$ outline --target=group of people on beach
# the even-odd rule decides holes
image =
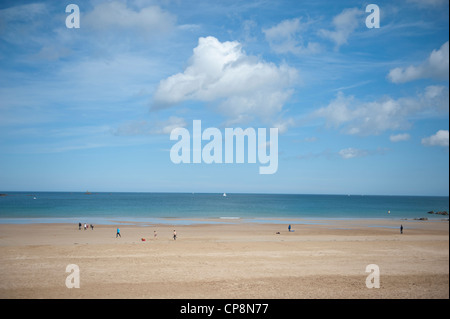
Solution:
[[[82,224],[80,221],[78,225],[79,226],[79,230],[81,230],[83,226],[84,231],[85,230],[86,230],[90,227],[92,231],[94,229],[94,225],[93,224],[89,224],[89,225],[86,223]],[[116,231],[116,238],[121,237],[120,228],[117,228]],[[173,230],[173,240],[176,240],[177,236],[176,230]],[[153,237],[156,241],[157,238],[157,231],[155,229]]]
[[[86,223],[82,224],[80,221],[78,225],[79,226],[79,230],[81,230],[83,226],[84,231],[85,230],[86,230],[90,227],[92,231],[94,229],[94,225],[93,224],[89,224],[89,225]],[[117,228],[116,231],[116,238],[119,237],[121,237],[120,228]],[[177,236],[176,230],[174,230],[173,233],[173,239],[176,240]],[[154,239],[157,239],[157,231],[154,231]]]
[[[89,225],[86,223],[82,224],[80,221],[78,225],[79,226],[79,230],[81,230],[83,226],[84,231],[85,230],[86,230],[90,227],[92,231],[94,229],[94,225],[93,224],[89,224]],[[116,238],[119,237],[121,237],[120,228],[117,228],[116,231]],[[176,240],[177,236],[176,230],[174,230],[173,233],[173,239]],[[154,231],[154,236],[153,234],[154,239],[157,239],[157,231]]]
[[[83,227],[85,231],[86,230],[90,227],[92,231],[94,229],[94,225],[93,224],[87,225],[89,224],[85,223],[82,225],[81,221],[80,223],[79,221],[79,229],[80,231],[82,227]]]

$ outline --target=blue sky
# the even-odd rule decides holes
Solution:
[[[74,1],[2,1],[0,5],[0,191],[80,191],[221,192],[335,194],[449,195],[449,33],[448,0],[353,1]],[[193,120],[202,120],[202,128],[278,128],[278,171],[271,175],[259,175],[259,164],[173,164],[169,154],[174,142],[169,139],[172,128],[183,127],[192,132]],[[65,7],[70,3],[78,4],[80,11],[80,28],[67,28]],[[380,28],[367,28],[365,7],[374,2],[380,9]]]

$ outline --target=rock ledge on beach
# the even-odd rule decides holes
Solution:
[[[440,215],[447,216],[449,215],[447,211],[438,211],[440,212],[429,211],[428,214],[435,214]]]

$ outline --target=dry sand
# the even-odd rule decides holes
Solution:
[[[120,225],[122,237],[116,239],[116,225],[97,225],[94,230],[78,230],[78,225],[66,224],[52,224],[0,225],[0,298],[137,298],[176,299],[180,298],[221,299],[241,299],[368,298],[406,299],[413,298],[449,298],[449,223],[444,221],[342,220],[325,222],[320,225],[301,223],[293,224],[294,232],[288,232],[285,224],[264,224],[236,222],[232,224],[188,225],[154,225],[145,227],[137,225]],[[380,272],[380,288],[366,288],[366,267],[369,263],[378,265]],[[73,273],[65,272],[68,264],[76,264],[80,271],[80,288],[66,288],[66,278]],[[172,238],[174,228],[179,236],[175,242]],[[399,233],[400,222],[404,227],[404,234]],[[157,240],[153,238],[154,229],[158,234]]]

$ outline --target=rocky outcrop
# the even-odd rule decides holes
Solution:
[[[438,211],[440,212],[429,211],[428,214],[433,214],[447,216],[449,215],[447,211]]]

